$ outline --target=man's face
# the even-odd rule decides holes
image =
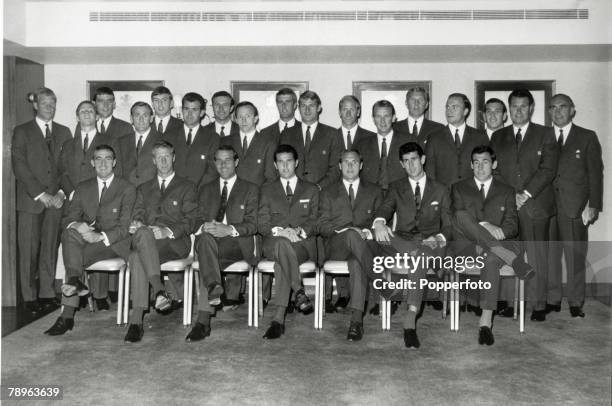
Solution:
[[[202,109],[201,104],[197,101],[185,101],[182,107],[182,113],[184,122],[187,127],[192,128],[199,124],[201,120],[205,113]]]
[[[488,103],[485,107],[485,121],[488,129],[493,130],[493,131],[502,128],[507,118],[507,113],[504,112],[504,106],[497,102]]]
[[[420,157],[416,151],[411,152],[403,155],[401,164],[404,169],[410,178],[415,179],[421,178],[424,172],[423,167],[425,163],[425,156]]]
[[[276,97],[276,103],[280,118],[284,121],[289,121],[294,117],[295,111],[297,107],[297,103],[294,98],[290,95],[280,95]]]
[[[224,123],[228,120],[231,113],[231,99],[226,96],[218,96],[213,99],[212,102],[215,120],[219,122]]]
[[[486,181],[492,177],[492,172],[497,166],[497,161],[493,162],[491,155],[487,152],[479,154],[474,154],[472,157],[471,167],[477,180],[482,182]]]
[[[388,134],[392,130],[392,126],[395,116],[391,107],[376,107],[373,113],[373,120],[379,134],[384,135]]]
[[[292,178],[299,162],[295,160],[292,153],[280,153],[276,155],[276,160],[274,164],[279,172],[281,178],[286,179]]]
[[[107,117],[111,116],[115,108],[115,99],[113,95],[101,94],[102,95],[97,95],[95,100],[96,108],[98,114],[102,119],[106,119]]]
[[[511,119],[514,125],[520,127],[528,123],[532,114],[534,109],[534,105],[529,105],[529,99],[526,97],[513,97],[510,101],[509,110]]]
[[[315,100],[309,99],[303,99],[299,101],[299,109],[301,117],[303,122],[308,125],[312,124],[318,120],[321,108],[319,104]]]
[[[114,166],[115,166],[116,162],[111,151],[103,149],[104,150],[100,150],[94,151],[93,160],[92,158],[91,163],[95,170],[97,177],[102,179],[106,179],[112,175]]]
[[[131,117],[134,127],[138,133],[143,133],[148,130],[153,119],[151,112],[148,107],[142,106],[138,106],[133,109]]]
[[[256,116],[254,111],[251,106],[245,105],[247,106],[241,106],[236,112],[236,119],[242,133],[249,133],[255,130],[255,127],[258,121],[258,116]]]
[[[468,110],[465,106],[462,99],[457,97],[452,97],[447,100],[446,107],[446,118],[448,123],[454,126],[459,126],[463,124],[468,113]]]
[[[421,92],[411,92],[406,101],[406,105],[409,111],[409,115],[414,118],[418,118],[424,114],[428,107],[428,103],[426,97],[426,95]]]
[[[38,101],[33,104],[34,108],[37,112],[37,116],[44,121],[49,121],[53,119],[55,114],[56,106],[56,99],[52,96],[43,95],[38,97]]]
[[[92,104],[86,103],[80,106],[77,113],[77,118],[81,128],[85,128],[89,129],[95,126],[96,118],[96,113],[95,108]]]
[[[565,97],[557,96],[552,99],[550,103],[549,109],[549,113],[554,124],[558,127],[564,127],[571,122],[575,113],[575,108],[571,106],[571,103]]]
[[[168,94],[159,94],[152,97],[152,103],[155,114],[159,117],[166,117],[174,106],[172,96]]]
[[[357,124],[358,118],[360,114],[360,109],[357,105],[354,100],[350,99],[345,99],[340,106],[339,113],[343,127],[349,129]]]
[[[234,160],[234,153],[231,151],[218,150],[215,155],[215,165],[219,174],[222,179],[228,179],[234,176],[236,168],[238,164],[238,160]]]
[[[153,150],[153,162],[157,170],[158,175],[164,178],[173,173],[174,154],[171,149],[164,147],[158,147]]]
[[[359,174],[362,167],[362,163],[360,159],[359,155],[354,152],[347,152],[342,155],[341,161],[339,165],[342,173],[343,179],[351,182],[359,178]]]

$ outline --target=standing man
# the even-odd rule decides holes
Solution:
[[[509,96],[509,107],[512,126],[505,127],[495,132],[491,140],[491,147],[496,153],[498,163],[496,173],[501,180],[515,189],[517,208],[519,212],[519,235],[527,252],[528,261],[535,271],[535,277],[529,280],[527,284],[528,299],[532,305],[531,321],[545,321],[546,307],[548,263],[548,248],[550,219],[556,212],[552,182],[556,173],[559,155],[559,150],[552,130],[530,121],[535,106],[532,94],[526,89],[515,89]]]
[[[212,95],[212,104],[214,116],[214,121],[205,126],[206,135],[210,137],[213,133],[218,135],[221,138],[235,134],[239,134],[239,126],[230,119],[234,110],[235,102],[232,96],[226,91],[218,91]],[[205,112],[205,104],[203,109]]]
[[[271,135],[276,141],[278,143],[282,132],[297,125],[298,127],[302,124],[295,117],[295,112],[297,108],[297,97],[294,91],[289,88],[281,88],[276,94],[275,100],[279,114],[279,120],[265,128],[260,132]]]
[[[301,125],[290,128],[281,134],[280,143],[290,145],[297,151],[300,164],[297,168],[296,175],[308,182],[315,184],[321,189],[339,180],[339,172],[336,168],[340,158],[341,146],[338,141],[336,130],[329,126],[319,122],[319,116],[322,110],[321,101],[317,93],[311,91],[307,91],[300,96],[298,105],[302,121]]]
[[[409,134],[412,138],[411,141],[415,140],[424,148],[431,133],[444,127],[443,125],[434,121],[425,118],[425,114],[429,107],[429,95],[425,88],[419,87],[414,87],[407,90],[405,103],[409,112],[408,117],[404,120],[399,121],[394,124],[394,129],[399,133]]]
[[[375,133],[362,128],[358,124],[359,119],[361,116],[361,105],[358,99],[355,96],[347,95],[342,97],[339,103],[339,114],[342,122],[341,126],[338,130],[338,136],[343,150],[351,150],[355,144],[356,144],[364,138],[374,137]]]
[[[113,174],[113,169],[116,162],[114,149],[107,145],[99,145],[95,149],[91,163],[95,167],[96,177],[83,182],[77,186],[72,200],[62,222],[63,227],[62,240],[64,262],[66,269],[66,281],[62,288],[62,313],[53,326],[44,333],[50,335],[61,335],[74,327],[74,316],[79,304],[79,297],[89,294],[89,289],[81,280],[86,268],[98,261],[118,257],[127,258],[129,254],[130,241],[128,229],[136,196],[135,188],[127,181]]]
[[[35,313],[41,310],[40,305],[51,309],[56,305],[55,294],[55,273],[62,206],[66,197],[60,189],[60,156],[63,144],[71,139],[72,135],[67,127],[53,121],[57,99],[53,91],[45,87],[34,90],[32,103],[36,114],[34,119],[18,126],[14,130],[11,147],[13,170],[17,183],[16,193],[17,221],[17,244],[19,252],[19,276],[22,297],[27,311]]]
[[[167,133],[170,133],[181,128],[183,124],[181,120],[171,115],[171,111],[174,107],[173,96],[169,89],[163,86],[159,86],[154,89],[151,94],[151,100],[155,116],[153,126],[159,134],[163,136]]]
[[[92,99],[95,103],[98,116],[96,125],[97,129],[100,134],[109,136],[117,139],[130,134],[133,132],[132,126],[127,122],[117,118],[113,117],[113,113],[116,106],[114,91],[108,87],[101,87],[96,90],[94,97]],[[75,133],[79,133],[78,125]]]
[[[595,132],[578,126],[573,123],[576,112],[574,103],[570,97],[564,94],[557,94],[551,99],[549,113],[554,124],[553,128],[560,151],[558,170],[554,180],[555,198],[558,213],[551,219],[551,242],[548,287],[547,310],[560,311],[562,295],[562,278],[561,255],[564,254],[567,267],[567,296],[571,317],[584,317],[583,307],[585,295],[586,258],[588,246],[588,226],[596,221],[603,206],[603,167],[601,147]]]
[[[507,110],[506,106],[502,100],[495,98],[491,98],[486,101],[485,105],[484,118],[487,136],[490,140],[494,132],[502,128],[507,120]]]

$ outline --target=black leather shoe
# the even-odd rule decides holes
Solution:
[[[477,316],[481,316],[482,314],[482,309],[478,306],[474,306],[470,304],[467,304],[467,310],[468,312],[472,312]]]
[[[377,316],[380,314],[380,308],[379,304],[376,304],[369,310],[369,314]]]
[[[404,342],[406,347],[409,348],[415,348],[415,349],[420,347],[420,343],[417,336],[416,331],[415,329],[404,329]]]
[[[544,310],[533,310],[530,319],[533,321],[545,321],[546,317],[546,311]]]
[[[295,295],[295,305],[299,312],[305,315],[307,315],[313,312],[314,308],[310,299],[305,293],[304,289],[299,289]]]
[[[192,329],[186,337],[186,342],[193,342],[200,341],[207,337],[211,335],[211,329],[210,325],[205,325],[199,322],[196,322]]]
[[[166,291],[162,290],[161,290],[156,293],[155,298],[155,304],[154,306],[157,311],[164,311],[169,310],[172,306],[172,300]]]
[[[501,310],[498,311],[498,315],[502,317],[506,317],[509,318],[514,317],[514,308],[512,307],[506,307]]]
[[[125,342],[129,342],[133,343],[141,341],[142,338],[144,334],[143,324],[130,324],[128,330],[128,331],[124,339]]]
[[[209,304],[212,306],[215,306],[221,303],[221,296],[224,292],[224,290],[221,284],[215,281],[211,283],[207,286]]]
[[[535,273],[532,267],[521,259],[518,255],[513,262],[512,267],[516,275],[519,279],[526,280],[534,276]]]
[[[585,314],[580,306],[570,306],[570,311],[571,317],[575,318],[578,317],[584,318],[585,316]]]
[[[44,332],[44,334],[54,336],[61,335],[65,334],[68,330],[72,330],[74,326],[74,319],[70,319],[59,317],[56,321],[53,326]]]
[[[349,298],[345,297],[339,297],[334,305],[335,308],[340,311],[346,309],[349,303]]]
[[[38,301],[34,300],[35,301],[25,301],[24,303],[24,307],[26,311],[32,314],[36,314],[40,312],[42,309]]]
[[[347,340],[350,341],[358,341],[362,339],[363,335],[363,323],[355,322],[351,322],[349,328],[347,336]]]
[[[71,278],[68,282],[62,285],[61,289],[63,296],[70,297],[75,295],[82,296],[86,296],[89,292],[88,287],[82,282],[77,278]]]
[[[434,310],[441,311],[443,308],[443,304],[441,301],[437,300],[431,300],[433,301],[429,301],[426,303],[434,308]]]
[[[275,339],[279,338],[283,333],[284,335],[285,328],[284,324],[279,323],[276,321],[272,321],[269,327],[265,333],[263,337],[265,339]]]
[[[106,298],[102,298],[102,299],[97,298],[95,299],[97,310],[100,311],[105,311],[110,309],[110,307]]]
[[[493,344],[494,344],[494,337],[491,328],[487,326],[481,326],[479,329],[479,336],[478,341],[480,345],[485,345],[489,346]]]
[[[550,304],[546,304],[546,308],[545,310],[547,314],[553,312],[560,312],[561,308],[561,305],[559,304],[554,304],[556,305]]]
[[[334,313],[336,312],[336,308],[332,302],[331,300],[326,300],[325,303],[325,313],[327,314]]]

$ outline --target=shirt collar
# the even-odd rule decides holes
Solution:
[[[221,127],[223,127],[223,129],[225,136],[231,135],[230,134],[231,130],[232,122],[230,119],[228,122],[224,123],[215,122],[215,130],[219,135],[221,132]]]
[[[40,127],[43,134],[44,135],[45,135],[46,129],[45,125],[49,124],[48,125],[49,130],[52,132],[52,120],[51,120],[47,122],[43,121],[42,119],[37,116],[35,118],[36,124]]]
[[[190,128],[186,125],[184,123],[184,131],[186,137],[191,129],[192,132],[192,136],[195,137],[195,135],[198,131],[200,127],[200,126],[199,122],[197,125],[192,128]]]
[[[352,128],[348,129],[343,126],[341,126],[342,131],[344,138],[346,138],[347,132],[350,131],[351,135],[351,137],[354,137],[357,131],[358,127],[358,123],[356,123]]]
[[[414,191],[416,187],[416,183],[418,182],[419,184],[421,195],[422,197],[425,188],[426,182],[426,176],[424,172],[423,175],[420,179],[416,180],[414,180],[410,177],[408,178],[412,189],[414,194]]]
[[[222,190],[225,181],[227,181],[228,193],[230,192],[237,179],[237,175],[235,173],[234,176],[228,179],[227,180],[220,177],[219,178],[220,189]]]
[[[114,172],[108,179],[104,180],[100,179],[101,178],[97,177],[98,187],[99,189],[103,187],[103,182],[107,182],[106,183],[107,190],[109,188],[111,184],[114,179]]]
[[[293,118],[292,119],[286,122],[282,120],[279,120],[278,122],[279,130],[282,132],[285,128],[285,126],[286,124],[287,128],[292,128],[295,124],[297,119]]]
[[[165,186],[167,187],[173,179],[175,176],[175,172],[172,172],[170,175],[165,178],[163,178],[158,175],[157,176],[159,186],[161,186],[162,181],[164,180],[166,181]]]
[[[420,128],[422,125],[424,119],[424,115],[422,115],[416,119],[415,119],[409,115],[407,119],[408,120],[409,130],[412,131],[412,126],[413,128],[415,121],[417,124],[417,128]]]
[[[143,133],[138,133],[134,128],[135,134],[135,141],[137,144],[140,137],[141,135],[143,139],[142,143],[144,144],[151,130],[151,127],[150,127]]]
[[[169,113],[168,115],[162,118],[161,118],[158,116],[155,117],[155,121],[156,127],[158,127],[160,122],[161,122],[164,129],[166,129],[167,126],[171,116]]]
[[[297,184],[298,178],[294,173],[293,177],[289,178],[290,179],[279,178],[281,182],[283,189],[285,189],[287,182],[289,182],[292,189],[295,194],[295,189]]]
[[[356,193],[360,183],[360,178],[358,178],[352,182],[350,182],[346,180],[343,178],[342,180],[346,190],[348,194],[349,187],[352,183],[354,192]]]
[[[565,141],[570,131],[572,126],[572,122],[570,121],[566,126],[562,127],[557,127],[556,125],[552,126],[554,127],[555,135],[558,140],[559,137],[559,132],[562,128],[563,132]]]
[[[454,136],[456,130],[458,129],[460,138],[462,139],[463,137],[464,131],[465,133],[466,123],[464,122],[459,126],[457,127],[449,123],[448,126],[450,130],[452,135]]]
[[[488,180],[484,181],[485,182],[478,180],[475,176],[474,179],[477,189],[480,189],[480,185],[483,184],[485,185],[485,193],[488,192],[489,189],[493,179],[492,175]]]
[[[99,118],[97,122],[98,128],[100,127],[101,123],[104,123],[105,128],[107,131],[110,124],[110,122],[113,116],[111,115],[104,119],[100,118]]]
[[[247,140],[247,142],[250,144],[251,141],[255,135],[256,131],[254,128],[251,132],[247,133],[240,132],[240,135],[241,143],[243,139],[246,134]]]
[[[377,133],[377,135],[379,142],[382,142],[382,139],[385,138],[386,138],[388,144],[389,143],[393,136],[394,132],[392,129],[386,136],[382,136],[382,135]]]
[[[318,125],[318,121],[317,121],[313,123],[309,125],[308,125],[302,122],[302,131],[303,135],[305,135],[308,127],[310,127],[310,130],[311,136],[314,136],[314,132],[315,132]]]
[[[526,133],[528,129],[530,122],[528,122],[521,127],[517,127],[517,126],[513,124],[513,129],[515,137],[517,133],[519,128],[521,129],[521,134],[524,136]]]

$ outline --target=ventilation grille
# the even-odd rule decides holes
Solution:
[[[589,19],[589,9],[519,9],[515,10],[448,10],[384,11],[268,11],[246,12],[113,12],[101,11],[89,13],[89,22],[175,22],[179,21],[194,22],[248,22],[299,21],[369,21],[392,20],[402,21],[407,20],[528,20],[555,19],[559,20],[578,19]]]

